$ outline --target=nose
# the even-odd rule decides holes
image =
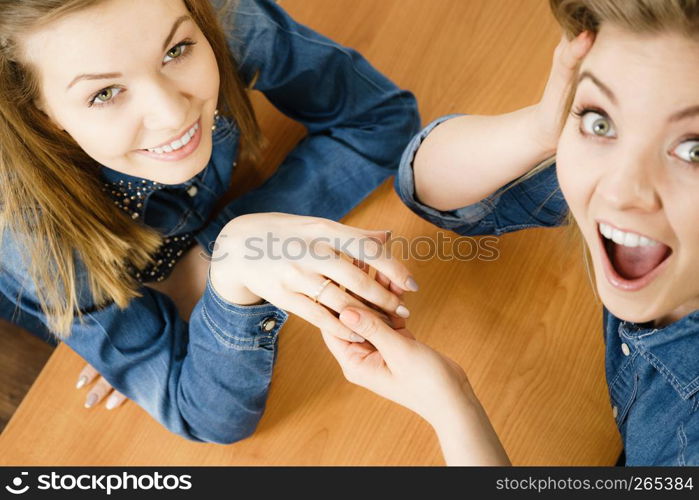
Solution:
[[[657,190],[656,179],[659,174],[654,162],[651,152],[642,148],[636,148],[637,154],[633,154],[627,149],[613,159],[607,167],[598,185],[598,192],[610,207],[619,210],[634,210],[642,212],[652,212],[661,208],[662,204]]]
[[[143,114],[143,122],[145,129],[153,131],[168,131],[175,133],[181,130],[189,116],[189,100],[174,83],[166,78],[161,77],[146,88],[142,95],[141,107]]]

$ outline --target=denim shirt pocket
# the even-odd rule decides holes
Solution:
[[[609,385],[609,391],[616,423],[622,435],[625,436],[624,427],[628,414],[636,399],[639,382],[639,377],[635,369],[635,360],[639,353],[636,352],[626,360],[619,369],[614,379]]]

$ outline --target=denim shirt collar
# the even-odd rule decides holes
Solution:
[[[689,399],[699,388],[699,310],[697,310],[664,327],[658,328],[654,327],[652,322],[644,323],[632,323],[616,318],[617,332],[622,342],[626,342],[636,349],[648,362],[654,366],[678,393],[682,399]]]

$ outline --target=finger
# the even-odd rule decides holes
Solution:
[[[405,329],[407,323],[405,319],[400,317],[394,316],[390,316],[390,320],[387,324],[392,328],[395,330],[404,329]]]
[[[370,359],[370,357],[378,354],[375,348],[369,342],[361,343],[349,343],[342,340],[327,332],[321,331],[321,335],[328,349],[339,365],[345,378],[352,383],[357,383],[361,384],[362,373],[367,374],[368,369],[375,377],[380,374],[383,375],[387,374],[388,370],[384,362],[379,358]]]
[[[99,375],[98,371],[89,364],[86,364],[79,374],[78,379],[76,384],[76,388],[79,389],[91,382]]]
[[[333,239],[334,249],[344,253],[363,262],[369,263],[373,267],[385,275],[399,287],[406,291],[418,291],[418,286],[408,269],[400,262],[392,257],[384,244],[390,233],[386,232],[384,239],[374,237],[359,229],[343,226],[343,237]]]
[[[406,320],[398,316],[392,314],[388,316],[388,320],[387,324],[396,330],[400,329],[404,329],[406,326]],[[380,272],[377,271],[375,278],[377,282],[389,290],[392,284],[387,277]]]
[[[589,51],[593,44],[595,37],[594,33],[590,31],[583,31],[573,40],[570,46],[570,51],[572,55],[576,62],[585,56]]]
[[[370,274],[371,267],[367,263],[355,258],[352,258],[352,263],[357,267],[364,272],[368,274]]]
[[[555,62],[559,67],[567,72],[573,71],[592,46],[593,36],[590,31],[583,31],[572,40],[563,42],[557,47],[556,52]]]
[[[323,287],[320,293],[316,297],[317,303],[327,307],[331,311],[338,314],[347,307],[354,307],[366,309],[370,307],[347,292],[349,291],[344,291],[334,283],[332,282]],[[308,294],[308,289],[302,292],[313,300],[314,293],[316,293],[319,287],[318,283],[322,283],[323,277],[317,277],[316,279],[308,281],[314,283],[311,287],[307,287],[315,291]],[[376,311],[384,321],[390,324],[390,316],[380,311]]]
[[[389,289],[395,294],[400,297],[405,291],[392,282],[391,281]]]
[[[318,274],[326,276],[349,291],[385,311],[403,317],[408,317],[410,312],[398,296],[385,288],[374,279],[348,262],[340,260],[332,261],[317,261],[313,264]]]
[[[90,390],[86,398],[85,403],[85,408],[91,408],[93,407],[112,391],[112,387],[107,380],[100,376],[94,386]]]
[[[377,271],[375,278],[379,284],[380,284],[385,288],[389,289],[390,285],[391,282],[389,278],[379,271]]]
[[[352,342],[364,342],[363,338],[344,325],[327,310],[320,304],[315,303],[305,295],[294,292],[286,295],[281,301],[275,302],[279,307],[293,313],[322,330],[330,332],[334,335],[344,340]]]
[[[365,310],[353,308],[347,308],[340,313],[340,321],[355,332],[373,344],[389,364],[396,361],[406,348],[406,338],[382,321],[375,313]]]
[[[358,354],[365,355],[376,350],[369,342],[357,343],[348,342],[337,337],[331,333],[325,331],[321,331],[321,335],[328,349],[344,370],[350,361],[350,358]]]
[[[120,406],[128,398],[117,390],[113,390],[107,399],[105,406],[106,406],[106,409],[111,410]]]

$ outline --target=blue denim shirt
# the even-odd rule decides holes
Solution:
[[[618,319],[605,308],[603,314],[606,376],[612,411],[625,446],[626,465],[699,465],[699,317],[698,310],[663,328],[653,328],[651,324],[636,324]],[[395,184],[399,196],[412,211],[436,225],[463,235],[496,235],[532,227],[554,227],[564,223],[568,207],[558,185],[554,164],[508,190],[513,181],[478,203],[451,211],[440,211],[423,204],[416,199],[412,162],[421,143],[433,128],[456,115],[449,115],[436,120],[415,136],[403,155]]]
[[[265,185],[227,204],[217,216],[210,218],[214,204],[229,187],[239,142],[239,131],[232,122],[221,118],[213,135],[213,155],[204,170],[186,182],[151,191],[144,201],[143,222],[171,237],[195,231],[197,241],[210,254],[219,231],[230,220],[241,214],[272,211],[339,219],[396,170],[401,152],[420,126],[416,103],[411,93],[398,89],[355,51],[343,47],[295,22],[271,0],[241,0],[234,12],[227,40],[245,81],[259,73],[255,85],[282,112],[305,125],[309,134],[299,143]],[[252,434],[263,412],[276,356],[278,334],[288,314],[271,304],[241,306],[226,302],[207,282],[204,294],[194,308],[188,323],[181,319],[171,298],[144,285],[139,291],[143,294],[122,311],[114,305],[86,312],[84,325],[75,322],[67,344],[100,372],[118,390],[130,398],[171,431],[191,440],[229,444]],[[6,235],[2,251],[0,282],[0,312],[6,318],[38,333],[45,324],[32,284],[26,278],[19,240]],[[85,269],[77,261],[80,303],[84,310],[90,307]],[[103,167],[104,181],[137,183],[146,181]]]

